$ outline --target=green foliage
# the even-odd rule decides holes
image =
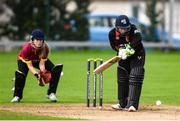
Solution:
[[[12,9],[15,15],[12,21],[11,22],[12,26],[19,28],[15,31],[11,31],[12,38],[11,39],[19,40],[23,40],[27,34],[31,33],[31,31],[35,28],[40,28],[44,30],[47,36],[47,39],[56,40],[87,40],[88,38],[88,22],[86,17],[84,16],[88,13],[87,9],[90,3],[90,0],[6,0],[6,4]],[[73,1],[74,1],[77,7],[77,9],[72,12],[68,12],[66,9],[68,5],[68,4]]]
[[[157,99],[161,100],[162,104],[169,105],[180,105],[180,94],[179,96],[180,90],[179,91],[180,80],[179,82],[180,77],[179,70],[180,66],[180,62],[179,53],[175,52],[167,53],[155,51],[156,52],[148,52],[147,54],[145,68],[145,79],[143,84],[143,88],[141,97],[140,104],[154,104]],[[86,103],[86,89],[87,59],[90,58],[101,58],[106,60],[114,56],[116,54],[112,51],[107,50],[99,51],[101,50],[85,51],[73,51],[70,50],[66,51],[52,51],[50,55],[50,59],[55,63],[64,63],[63,75],[58,86],[57,97],[60,101],[59,103]],[[0,103],[1,105],[5,104],[9,104],[12,97],[12,93],[11,88],[13,87],[13,83],[11,80],[14,75],[14,71],[17,69],[16,60],[16,56],[17,52],[11,52],[9,53],[0,53],[0,67],[3,71],[0,71]],[[27,78],[26,85],[24,89],[24,97],[21,103],[48,103],[49,101],[46,97],[46,93],[48,86],[42,87],[38,86],[37,82],[34,76],[30,72]],[[103,90],[103,101],[106,103],[113,103],[117,102],[117,92],[116,69],[116,64],[110,68],[103,73],[104,77]]]
[[[12,9],[15,15],[15,16],[12,22],[12,25],[18,27],[18,31],[16,31],[12,34],[14,35],[13,39],[20,39],[20,40],[24,39],[24,38],[26,34],[31,32],[33,28],[44,28],[45,22],[44,20],[45,12],[44,10],[45,6],[43,3],[45,1],[41,0],[36,1],[34,0],[30,1],[28,0],[21,0],[17,1],[13,0],[7,0],[6,2],[8,6]]]
[[[77,7],[74,11],[69,13],[69,17],[66,19],[66,23],[64,25],[64,30],[61,31],[63,31],[62,38],[62,39],[75,40],[87,40],[89,36],[88,25],[88,21],[86,16],[89,12],[88,9],[87,9],[90,3],[90,0],[71,0],[76,3],[76,7]]]
[[[150,26],[146,32],[145,40],[148,41],[159,41],[157,36],[156,34],[157,22],[158,24],[157,18],[159,14],[157,12],[156,7],[157,1],[155,0],[148,0],[147,2],[146,0],[146,4],[147,10],[146,8],[146,13],[149,18],[150,22]]]

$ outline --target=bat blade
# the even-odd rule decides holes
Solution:
[[[121,58],[118,56],[116,56],[106,61],[95,69],[94,72],[96,74],[98,74],[105,70],[117,62],[120,61]]]

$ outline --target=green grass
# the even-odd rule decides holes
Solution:
[[[27,113],[17,113],[6,111],[0,111],[0,118],[1,116],[0,120],[15,120],[13,119],[20,120],[28,120],[26,119],[31,120],[71,120],[73,119],[64,118],[52,117],[46,116],[42,116],[34,115]]]
[[[146,53],[145,76],[141,98],[140,103],[143,104],[154,104],[157,99],[161,100],[162,104],[169,105],[180,105],[180,70],[179,72],[180,66],[180,52],[172,52],[166,53],[158,51],[151,51]],[[57,96],[60,101],[59,103],[86,103],[86,79],[87,67],[86,63],[88,58],[101,58],[106,60],[114,56],[116,54],[110,50],[89,50],[85,51],[71,50],[67,50],[65,51],[52,51],[50,55],[50,59],[55,63],[60,63],[64,64],[64,75],[61,79],[58,88],[57,92]],[[1,67],[0,76],[0,105],[8,105],[12,97],[12,93],[11,89],[13,85],[11,80],[17,67],[16,62],[16,56],[17,52],[12,52],[8,53],[0,53],[0,69]],[[21,103],[49,103],[48,99],[45,98],[47,87],[39,87],[36,80],[33,75],[29,73],[24,91],[24,97]],[[116,69],[116,65],[114,65],[104,72],[103,95],[103,101],[106,103],[115,103],[117,100],[117,92]]]
[[[180,70],[179,72],[180,64],[180,53],[178,52],[165,53],[159,52],[154,52],[152,53],[147,53],[147,62],[145,68],[146,68],[146,72],[143,90],[142,95],[141,102],[146,103],[154,103],[155,100],[159,99],[161,100],[163,104],[172,105],[180,105],[180,94],[179,96],[180,90],[179,91],[180,83]]]

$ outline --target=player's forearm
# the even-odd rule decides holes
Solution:
[[[33,75],[37,73],[38,73],[33,66],[32,63],[28,63],[27,65],[30,71]]]

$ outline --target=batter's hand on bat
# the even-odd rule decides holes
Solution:
[[[126,49],[120,49],[118,53],[118,56],[123,60],[127,59],[128,56],[127,55]]]
[[[135,51],[128,43],[126,46],[127,54],[127,56],[130,56],[134,54],[135,52]]]
[[[134,54],[135,53],[134,49],[129,46],[131,45],[126,45],[126,48],[120,48],[119,51],[118,56],[123,60],[128,59],[126,58]]]

